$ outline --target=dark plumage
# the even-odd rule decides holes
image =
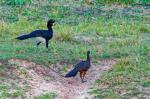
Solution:
[[[75,65],[73,70],[70,71],[70,72],[65,75],[65,77],[75,77],[76,76],[79,71],[80,73],[80,77],[82,82],[84,82],[84,78],[87,71],[90,67],[91,66],[90,59],[90,54],[89,56],[90,52],[91,51],[87,51],[87,60],[83,61],[80,62]]]
[[[54,22],[56,21],[52,19],[51,19],[47,22],[47,26],[48,30],[36,30],[30,33],[31,34],[27,34],[17,37],[16,39],[20,40],[24,40],[30,38],[36,38],[38,41],[36,45],[37,45],[37,48],[39,44],[43,42],[44,43],[46,43],[46,47],[48,48],[48,44],[49,40],[53,37],[53,31],[52,27]]]

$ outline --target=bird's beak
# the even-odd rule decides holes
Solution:
[[[53,23],[53,26],[55,26],[55,23]]]

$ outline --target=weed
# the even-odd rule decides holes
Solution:
[[[39,96],[35,97],[35,99],[55,99],[56,96],[58,96],[54,93],[45,93],[47,94],[43,94]]]
[[[145,33],[149,32],[149,30],[145,27],[141,27],[140,30],[140,32]]]
[[[61,25],[63,26],[58,26],[57,30],[58,32],[56,36],[56,40],[65,41],[71,41],[72,40],[72,36],[74,32],[72,27],[65,25]],[[70,27],[70,28],[69,29],[69,27]]]
[[[0,85],[0,90],[1,88],[0,93],[0,98],[8,98],[13,97],[14,98],[22,95],[21,90],[22,92],[21,88],[20,88],[17,86],[12,89],[10,85],[3,83],[1,84]]]
[[[150,81],[145,81],[144,83],[143,81],[143,86],[146,87],[150,87]]]

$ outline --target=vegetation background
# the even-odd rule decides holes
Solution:
[[[111,70],[107,71],[103,73],[100,79],[95,82],[98,86],[104,84],[110,86],[106,88],[93,87],[90,93],[94,95],[97,99],[101,98],[122,99],[130,99],[135,97],[137,99],[148,99],[150,96],[150,51],[150,0],[0,0],[0,63],[13,58],[23,59],[47,66],[50,64],[54,64],[58,63],[63,62],[63,65],[60,69],[60,73],[66,72],[68,64],[73,64],[80,59],[84,59],[85,57],[84,53],[89,49],[92,53],[92,60],[95,64],[99,59],[116,59],[118,60]],[[19,41],[15,40],[15,37],[22,34],[29,33],[36,29],[46,29],[46,21],[51,18],[56,20],[56,24],[53,28],[54,32],[54,38],[50,40],[49,49],[46,49],[44,44],[43,44],[37,48],[35,46],[32,39],[27,40],[23,41]],[[20,86],[15,83],[10,87],[8,82],[5,80],[10,78],[2,75],[9,70],[12,65],[8,64],[2,64],[0,67],[0,98],[5,99],[11,97],[15,98],[21,96],[24,92]],[[53,93],[48,93],[48,94],[39,96],[39,98],[39,99],[45,99],[47,98],[40,98],[41,97],[49,97],[53,98],[57,96]],[[13,85],[14,92],[10,93],[9,91],[12,87]],[[24,73],[24,70],[20,70]]]

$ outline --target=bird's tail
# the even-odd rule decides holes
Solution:
[[[65,77],[72,77],[76,76],[78,71],[77,70],[75,67],[74,69],[70,71],[70,72],[65,75]]]
[[[28,34],[27,35],[23,35],[16,38],[16,39],[20,40],[24,40],[32,37]]]

